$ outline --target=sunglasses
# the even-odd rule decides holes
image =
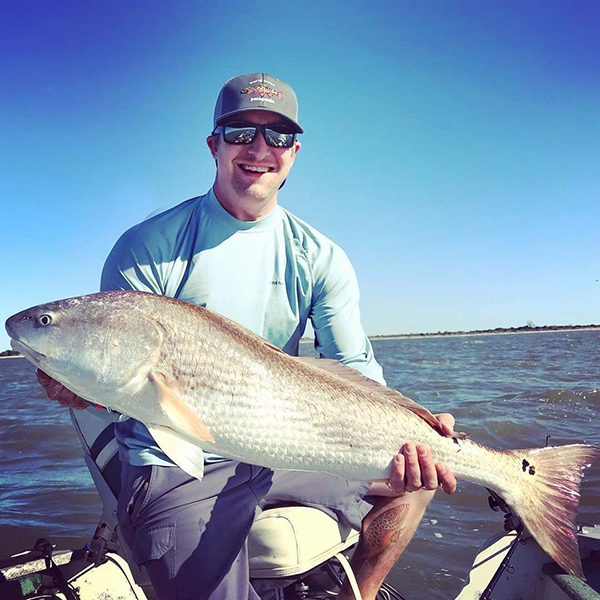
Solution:
[[[258,132],[261,132],[267,145],[272,147],[289,148],[293,146],[296,138],[296,134],[290,126],[283,124],[279,124],[259,125],[247,123],[238,123],[236,122],[225,125],[216,127],[212,134],[221,133],[225,142],[229,144],[242,145],[252,144]]]

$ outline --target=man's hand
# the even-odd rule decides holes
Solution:
[[[443,462],[435,463],[428,447],[424,445],[417,445],[408,441],[394,458],[388,486],[395,494],[402,494],[406,492],[413,492],[421,489],[434,490],[439,486],[448,494],[454,493],[457,487],[456,478],[447,466]],[[447,437],[453,436],[453,429],[455,422],[454,418],[449,412],[436,415],[443,431]]]
[[[407,492],[414,492],[422,489],[433,491],[439,486],[448,494],[454,493],[457,487],[456,478],[448,467],[442,462],[435,462],[428,447],[424,445],[417,445],[411,442],[407,442],[393,459],[389,482],[385,484],[385,490],[381,484],[374,483],[369,491],[369,495],[401,495]],[[436,415],[446,436],[452,436],[455,419],[451,414],[444,413]]]
[[[61,406],[68,407],[78,410],[83,410],[91,404],[66,388],[61,384],[39,369],[37,369],[36,374],[38,381],[44,388],[49,399],[57,401]]]
[[[416,445],[411,442],[405,443],[399,453],[394,457],[388,487],[397,495],[422,489],[435,491],[439,485],[448,494],[455,493],[457,484],[455,476],[443,462],[435,462],[428,447],[424,445]]]
[[[453,434],[453,429],[455,424],[455,420],[452,414],[446,413],[441,413],[434,416],[438,419],[441,426],[443,432],[447,437],[451,437]]]

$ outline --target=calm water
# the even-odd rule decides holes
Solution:
[[[500,448],[543,446],[548,434],[553,444],[585,441],[600,445],[598,414],[600,407],[600,331],[581,331],[531,334],[444,338],[429,338],[374,341],[375,350],[390,385],[436,412],[449,411],[455,415],[460,429],[469,432],[475,440]],[[101,508],[66,411],[46,399],[35,379],[33,366],[23,359],[0,360],[0,551],[0,558],[32,546],[38,537],[48,537],[61,548],[81,547],[93,532]],[[478,547],[492,534],[502,529],[502,516],[488,509],[485,489],[462,481],[456,494],[451,497],[439,492],[408,550],[403,555],[389,580],[410,600],[454,597],[461,587]],[[580,519],[600,523],[600,467],[589,469],[582,490]]]

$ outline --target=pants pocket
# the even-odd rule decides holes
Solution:
[[[139,566],[151,560],[159,560],[163,558],[167,552],[173,548],[175,544],[175,523],[168,523],[149,528],[136,533],[132,545],[132,550],[134,559]]]
[[[158,598],[178,598],[176,582],[176,546],[175,535],[176,527],[175,522],[155,526],[136,532],[131,547],[133,558],[137,565],[145,568]]]
[[[144,467],[136,467],[124,464],[123,469],[127,476],[123,478],[123,484],[121,493],[118,499],[118,506],[117,508],[119,525],[124,538],[128,545],[131,545],[137,517],[141,509],[145,504],[149,493],[152,467],[148,466]]]
[[[134,524],[140,512],[146,505],[151,484],[152,475],[154,467],[150,466],[151,467],[145,467],[145,472],[138,477],[134,482],[129,501],[127,505],[127,513],[131,521]]]

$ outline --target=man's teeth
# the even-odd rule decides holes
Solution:
[[[242,164],[241,168],[247,171],[261,172],[264,173],[268,172],[271,169],[268,167],[262,167],[250,165],[246,165]]]

